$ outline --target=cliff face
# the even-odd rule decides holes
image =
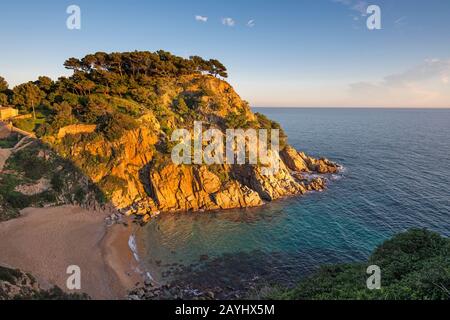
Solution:
[[[104,193],[116,207],[129,214],[149,216],[160,211],[167,212],[210,210],[260,206],[266,201],[272,201],[286,196],[303,194],[309,190],[319,190],[325,186],[321,179],[310,181],[304,178],[301,173],[335,173],[339,167],[326,159],[313,159],[283,143],[281,153],[272,155],[280,160],[280,170],[274,175],[270,176],[263,175],[261,165],[175,165],[170,160],[171,132],[178,128],[186,128],[192,132],[194,121],[202,121],[207,128],[216,128],[222,131],[228,128],[279,128],[269,120],[252,112],[247,103],[242,100],[228,83],[211,76],[194,75],[165,79],[158,97],[158,108],[154,110],[143,109],[136,121],[136,125],[123,131],[119,136],[112,139],[92,131],[92,127],[80,126],[80,132],[76,132],[77,127],[73,125],[66,129],[62,128],[57,135],[49,136],[45,138],[59,154],[71,159]]]
[[[149,181],[154,191],[153,197],[159,209],[163,211],[175,211],[227,209],[233,208],[258,206],[263,203],[258,193],[234,180],[224,182],[216,175],[208,170],[206,166],[197,167],[193,166],[178,166],[171,164],[158,171],[151,172]]]

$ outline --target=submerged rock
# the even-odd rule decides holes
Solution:
[[[323,191],[326,187],[326,183],[325,179],[321,178],[316,178],[312,180],[307,186],[308,191]]]

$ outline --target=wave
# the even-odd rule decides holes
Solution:
[[[128,241],[128,245],[133,254],[134,257],[137,262],[141,262],[140,261],[137,248],[136,239],[134,234],[131,234]]]

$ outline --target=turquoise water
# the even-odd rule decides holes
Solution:
[[[139,252],[146,267],[157,281],[162,282],[175,279],[198,285],[202,283],[234,286],[244,279],[258,278],[270,282],[290,284],[326,263],[363,261],[376,246],[394,234],[412,227],[424,227],[450,237],[450,110],[314,109],[255,109],[282,124],[294,147],[314,156],[325,156],[343,165],[345,170],[333,179],[325,192],[278,201],[257,209],[235,210],[218,213],[208,213],[163,215],[142,229],[138,234]]]

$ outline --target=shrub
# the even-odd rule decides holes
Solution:
[[[98,127],[98,131],[104,134],[104,135],[108,140],[113,141],[121,138],[125,131],[131,130],[137,128],[137,124],[135,120],[129,116],[124,114],[118,113],[109,113],[99,119]]]
[[[39,150],[32,148],[26,148],[28,149],[23,149],[13,154],[8,160],[7,165],[9,169],[12,169],[18,172],[23,172],[26,178],[33,180],[37,180],[41,178],[50,171],[50,165],[46,160],[42,159],[37,156]]]
[[[14,126],[18,128],[27,132],[33,132],[35,128],[35,120],[33,119],[20,119],[22,120],[17,120],[13,121]]]
[[[19,136],[16,134],[10,134],[9,136],[3,139],[0,139],[0,148],[9,149],[14,147],[17,143],[19,139]]]
[[[414,229],[398,235],[378,247],[369,259],[368,263],[361,263],[327,266],[321,268],[318,272],[302,281],[293,289],[282,290],[266,298],[296,300],[294,299],[331,300],[353,299],[396,300],[448,300],[450,296],[450,239],[444,238],[435,233],[425,230]],[[382,290],[368,290],[366,286],[366,268],[370,265],[378,265],[382,271]]]

